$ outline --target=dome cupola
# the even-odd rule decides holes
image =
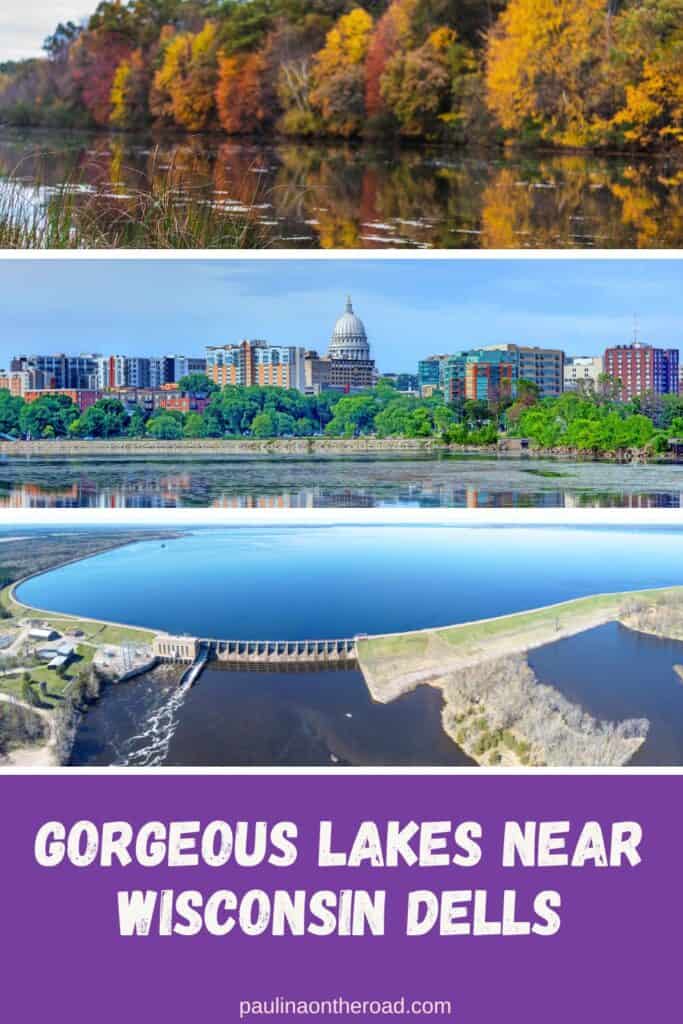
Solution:
[[[345,311],[336,322],[332,336],[328,352],[329,357],[334,359],[359,360],[370,360],[370,350],[364,325],[362,321],[354,314],[350,296],[347,299]]]

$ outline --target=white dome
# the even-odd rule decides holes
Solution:
[[[369,360],[370,356],[370,351],[364,324],[355,314],[349,297],[346,304],[346,310],[336,322],[329,348],[328,355],[335,359]]]

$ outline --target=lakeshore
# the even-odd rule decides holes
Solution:
[[[520,248],[675,248],[681,245],[680,223],[675,216],[681,157],[671,153],[648,154],[469,149],[424,144],[393,146],[327,141],[227,138],[205,135],[94,133],[1,127],[0,132],[0,183],[13,197],[19,212],[42,210],[46,195],[56,201],[46,230],[7,232],[9,246],[73,246],[67,227],[75,221],[77,236],[86,247],[226,247],[262,245],[271,248]],[[13,172],[21,167],[21,188],[17,188]]]
[[[364,754],[353,738],[375,707],[404,708],[398,719],[407,724],[408,700],[415,699],[413,715],[424,715],[427,691],[437,694],[441,730],[466,763],[517,765],[625,764],[640,751],[648,733],[648,720],[632,712],[614,722],[609,713],[596,715],[535,675],[529,661],[530,652],[551,650],[573,638],[581,640],[607,624],[620,623],[630,633],[683,640],[682,590],[677,585],[640,590],[630,589],[551,603],[537,608],[438,627],[384,634],[376,628],[363,637],[350,620],[345,628],[355,631],[355,650],[360,673],[357,685],[348,670],[330,674],[324,688],[347,705],[349,724],[339,731],[347,712],[336,711],[334,732],[327,721],[332,705],[325,703],[311,713],[305,729],[333,744],[328,763],[370,763],[372,743],[368,732]],[[139,677],[125,684],[126,701],[134,701],[135,692],[143,693],[153,716],[164,715],[167,729],[163,743],[156,742],[154,763],[167,763],[169,744],[187,713],[204,735],[202,704],[212,692],[212,720],[224,704],[228,715],[223,721],[224,738],[217,732],[211,746],[217,751],[234,730],[234,717],[254,701],[279,704],[281,700],[307,703],[316,675],[296,677],[286,666],[278,667],[280,644],[276,644],[272,665],[260,645],[244,645],[245,656],[227,671],[220,661],[211,661],[206,670],[213,686],[204,690],[204,679],[199,679],[186,710],[187,695],[169,680],[162,687],[150,681],[142,664]],[[81,572],[78,560],[58,572],[34,579],[34,583],[58,581],[59,611],[38,610],[30,600],[16,597],[11,586],[2,597],[18,627],[32,622],[58,630],[64,637],[79,634],[79,645],[89,650],[90,664],[104,661],[97,651],[106,651],[110,682],[124,677],[125,660],[115,661],[114,650],[137,645],[147,650],[176,621],[166,613],[156,615],[157,628],[144,628],[138,604],[130,605],[129,625],[112,618],[96,618],[98,603],[92,600],[93,617],[66,614],[63,610],[71,589],[63,574]],[[193,632],[192,609],[197,603],[189,593],[171,634]],[[117,565],[119,553],[96,557],[89,574],[108,595],[112,586],[97,568],[103,557]],[[423,736],[424,751],[411,753],[412,763],[430,763],[428,749],[437,739]],[[358,684],[370,696],[370,702],[354,708]],[[282,635],[297,640],[294,617],[284,624]],[[298,743],[288,754],[309,763],[305,745],[297,755]],[[218,760],[202,761],[199,751],[190,762],[171,759],[171,763],[222,763]],[[187,550],[192,562],[201,548],[200,537]],[[120,689],[106,687],[104,707],[117,707],[106,694]],[[135,592],[135,572],[128,572],[131,593]],[[272,715],[268,707],[260,704],[259,717]],[[678,694],[676,678],[672,673],[671,692]],[[241,763],[262,763],[249,760],[247,745]],[[141,545],[135,545],[139,553],[156,547]],[[272,676],[253,675],[256,667]],[[154,692],[165,692],[161,706]],[[11,691],[12,684],[2,679],[0,684]],[[44,600],[40,609],[51,608],[50,600]],[[104,723],[99,708],[94,721]],[[374,730],[383,727],[381,713]],[[161,581],[160,592],[168,593],[168,587]],[[100,707],[99,691],[92,707]],[[230,700],[238,701],[230,716]],[[284,733],[278,743],[288,746]],[[683,653],[676,655],[676,663],[683,661]],[[84,713],[87,723],[93,710]],[[297,736],[304,720],[296,726]]]
[[[305,438],[231,439],[202,438],[173,440],[145,438],[122,438],[83,440],[68,439],[0,441],[0,458],[9,460],[30,458],[95,460],[141,458],[191,459],[196,458],[229,459],[237,457],[280,456],[336,457],[363,454],[422,454],[445,453],[486,456],[510,460],[529,459],[545,459],[623,463],[675,463],[678,457],[672,453],[652,453],[645,450],[602,452],[565,447],[557,448],[527,447],[522,454],[504,444],[449,444],[439,437],[418,438],[361,436],[353,438],[309,437]]]

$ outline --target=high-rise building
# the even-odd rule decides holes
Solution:
[[[679,351],[675,349],[662,349],[638,342],[628,345],[619,345],[607,348],[603,357],[605,375],[621,382],[621,398],[625,401],[648,392],[657,395],[678,393],[679,369]]]
[[[443,373],[443,387],[446,399],[450,402],[460,400],[474,400],[497,402],[512,396],[514,369],[513,363],[505,351],[478,349],[447,357]]]
[[[261,339],[243,341],[238,344],[228,344],[221,346],[208,346],[206,350],[206,375],[216,384],[222,387],[229,385],[251,386],[255,385],[293,388],[303,391],[305,387],[304,349],[292,346],[274,346]]]
[[[0,371],[0,389],[8,390],[12,396],[17,397],[23,396],[25,392],[30,386],[29,375],[26,371],[6,374],[5,371]]]
[[[126,357],[122,355],[110,355],[97,358],[97,386],[99,390],[107,390],[127,386],[128,382],[126,372]]]
[[[33,389],[64,389],[87,390],[97,387],[97,362],[99,357],[95,354],[67,355],[63,353],[46,355],[21,355],[13,357],[10,367],[10,373],[28,373],[28,386]]]
[[[421,395],[426,396],[433,394],[434,391],[443,389],[444,381],[444,369],[449,355],[444,354],[440,355],[432,355],[418,362],[418,388]]]
[[[599,378],[603,371],[603,360],[601,356],[578,356],[574,357],[565,357],[564,368],[564,391],[591,390],[596,388]]]
[[[172,367],[172,376],[170,381],[164,381],[164,383],[172,382],[176,383],[184,377],[196,373],[206,373],[207,365],[207,361],[205,357],[176,355],[166,357]]]
[[[516,381],[522,379],[537,384],[540,398],[557,397],[562,393],[564,384],[564,354],[563,350],[508,344],[485,346],[482,351],[501,351],[506,354],[513,367],[513,375],[512,394],[516,389]]]

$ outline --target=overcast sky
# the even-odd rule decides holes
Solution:
[[[171,353],[200,354],[206,344],[222,344],[252,338],[325,350],[348,293],[367,330],[373,356],[382,372],[414,371],[418,359],[434,352],[452,352],[482,345],[508,342],[564,348],[568,354],[598,354],[608,345],[632,341],[634,312],[638,314],[641,340],[666,347],[680,347],[683,340],[683,260],[637,260],[496,260],[270,260],[264,260],[23,260],[0,259],[0,367],[5,368],[14,353],[86,352],[157,355]]]
[[[59,22],[73,21],[78,22],[90,14],[96,5],[95,0],[0,0],[0,61],[28,58],[40,55],[43,41],[47,35],[51,34]]]

